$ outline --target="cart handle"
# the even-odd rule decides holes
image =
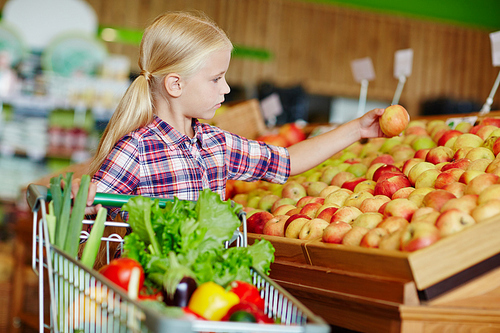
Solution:
[[[44,201],[49,201],[52,199],[50,191],[47,187],[42,185],[30,184],[27,190],[27,199],[28,203],[31,208],[32,212],[38,211],[40,207],[40,202],[43,198]],[[112,193],[107,193],[97,192],[94,199],[94,204],[101,204],[107,207],[121,207],[131,198],[135,196],[133,195],[118,194]],[[151,197],[152,200],[157,199],[159,200],[159,205],[161,208],[165,207],[167,202],[171,202],[174,200],[170,199],[157,197]]]

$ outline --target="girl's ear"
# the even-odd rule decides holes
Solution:
[[[181,83],[181,78],[178,74],[172,73],[166,76],[164,80],[164,85],[166,90],[168,94],[174,97],[178,97],[180,96],[182,92]]]

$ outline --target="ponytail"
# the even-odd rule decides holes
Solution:
[[[128,133],[138,128],[149,124],[153,119],[153,110],[152,99],[149,87],[149,80],[146,73],[137,77],[131,84],[120,101],[105,130],[99,144],[95,155],[89,167],[89,174],[94,175],[98,170],[118,140]]]

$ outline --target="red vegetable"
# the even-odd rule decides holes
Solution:
[[[98,272],[126,291],[128,291],[128,287],[132,272],[133,268],[137,267],[140,271],[139,285],[137,289],[141,290],[143,286],[145,278],[143,269],[141,265],[136,260],[128,258],[123,257],[121,258],[113,259],[109,264],[102,267]]]
[[[163,296],[161,291],[155,290],[152,291],[143,286],[140,290],[139,292],[138,299],[142,301],[143,300],[152,300],[163,301]]]
[[[255,286],[253,284],[241,281],[233,281],[230,285],[230,290],[239,296],[240,300],[256,305],[260,310],[265,311],[265,303],[264,299],[260,295],[259,289]]]

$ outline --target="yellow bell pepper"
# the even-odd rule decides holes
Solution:
[[[230,291],[226,291],[223,287],[213,282],[205,282],[199,286],[193,293],[189,302],[188,307],[191,311],[208,320],[220,321],[232,306],[240,302],[239,296]]]

